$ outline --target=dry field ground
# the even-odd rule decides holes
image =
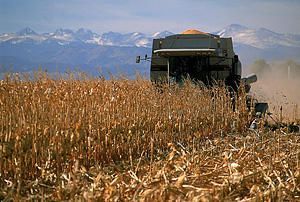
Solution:
[[[234,112],[230,96],[224,86],[202,89],[187,81],[184,88],[162,86],[158,89],[152,85],[150,81],[139,78],[133,81],[122,78],[107,80],[99,78],[90,78],[81,73],[74,75],[50,77],[47,73],[40,72],[33,75],[7,75],[0,83],[0,200],[8,201],[15,200],[29,200],[112,201],[164,201],[168,200],[187,201],[253,201],[300,200],[300,133],[290,133],[288,128],[283,127],[272,130],[261,122],[256,130],[248,130],[251,115],[245,103],[246,96],[243,92],[236,100]]]

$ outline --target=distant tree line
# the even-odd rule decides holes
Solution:
[[[252,72],[260,76],[269,76],[267,75],[274,76],[279,76],[285,78],[300,78],[300,64],[295,61],[290,59],[285,61],[272,61],[268,63],[265,60],[261,59],[262,60],[257,60],[251,65],[250,70]]]

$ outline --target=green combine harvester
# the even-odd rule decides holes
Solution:
[[[162,38],[154,39],[152,47],[152,56],[150,59],[146,56],[143,60],[151,59],[151,64],[150,73],[151,81],[156,82],[175,82],[180,83],[184,79],[188,77],[192,80],[200,81],[207,85],[211,84],[215,81],[225,81],[226,84],[236,90],[242,81],[246,86],[247,91],[251,90],[249,85],[257,80],[256,75],[251,75],[245,78],[241,79],[242,68],[238,56],[233,52],[232,38],[221,38],[217,35],[205,33],[195,30],[188,30],[179,34],[169,36]],[[141,60],[140,56],[137,56],[137,64]]]
[[[184,79],[188,78],[194,81],[199,81],[208,86],[217,81],[224,81],[231,91],[236,91],[243,82],[247,93],[249,92],[251,87],[250,84],[257,81],[257,76],[253,74],[241,79],[242,70],[241,63],[238,57],[233,50],[232,38],[223,38],[217,35],[206,33],[196,30],[188,30],[184,32],[162,38],[153,39],[152,50],[152,57],[150,58],[146,55],[144,59],[137,55],[136,62],[138,63],[142,60],[151,60],[150,75],[151,81],[156,83],[165,82],[170,83],[175,82],[180,84]],[[260,103],[252,99],[251,102],[254,102],[255,112],[255,116],[261,118],[266,112],[268,108],[268,103]]]
[[[205,84],[211,84],[214,80],[217,81],[224,80],[227,84],[235,89],[241,78],[241,64],[237,56],[233,51],[232,42],[231,38],[220,38],[219,36],[205,33],[195,30],[189,30],[179,34],[166,37],[167,38],[155,39],[153,40],[151,65],[150,74],[151,80],[156,82],[160,80],[171,82],[180,82],[189,76],[191,80],[197,80],[201,81]]]

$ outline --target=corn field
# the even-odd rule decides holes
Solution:
[[[265,127],[263,121],[255,131],[248,131],[251,115],[246,104],[246,95],[242,89],[238,96],[232,96],[225,86],[221,84],[210,88],[200,87],[187,79],[183,88],[176,85],[158,87],[148,80],[140,78],[131,80],[121,77],[108,80],[88,76],[81,72],[52,76],[45,72],[37,72],[33,75],[21,74],[6,74],[0,85],[0,200],[78,200],[123,201],[136,200],[141,201],[160,200],[196,201],[203,200],[300,200],[300,143],[299,134],[290,133],[283,128],[272,131]]]

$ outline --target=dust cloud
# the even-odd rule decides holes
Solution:
[[[296,119],[300,119],[300,76],[298,75],[288,67],[288,68],[279,64],[270,64],[270,71],[264,72],[257,75],[258,81],[251,85],[251,94],[260,102],[267,102],[269,105],[269,112],[273,113],[274,118],[279,120],[280,108],[282,108],[283,121],[295,121]]]

